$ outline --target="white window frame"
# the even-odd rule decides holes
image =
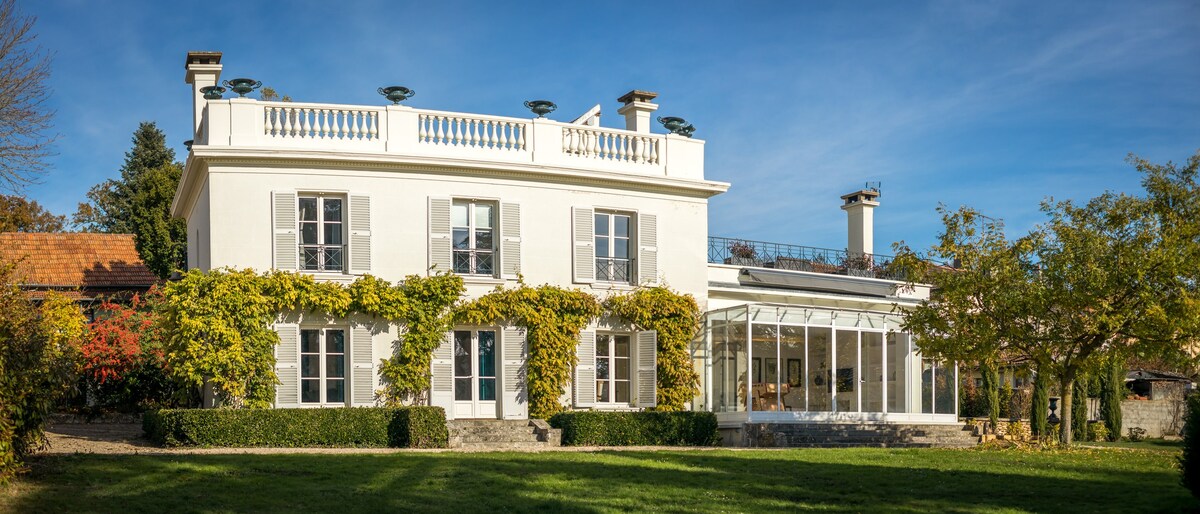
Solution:
[[[298,402],[301,407],[348,406],[351,402],[349,382],[350,358],[349,350],[350,344],[350,332],[347,327],[337,326],[301,326],[299,334],[299,356]],[[343,335],[343,348],[341,353],[331,353],[327,351],[326,336],[329,331],[341,331]],[[343,384],[343,402],[330,402],[327,398],[327,386],[329,380],[341,380]],[[342,377],[329,377],[327,371],[327,356],[342,355]],[[312,380],[317,380],[319,384],[319,402],[305,402],[304,397],[304,382]],[[306,355],[317,355],[319,364],[318,369],[318,377],[304,377],[304,359]],[[310,331],[316,331],[318,335],[318,352],[304,352],[304,334]]]
[[[595,209],[593,217],[593,243],[595,251],[595,281],[602,282],[624,284],[637,284],[636,270],[637,254],[637,213],[630,211]],[[623,280],[613,278],[616,267],[613,265],[619,258],[613,256],[615,249],[615,242],[619,239],[627,239],[627,256],[624,260],[628,270],[627,277]],[[615,235],[615,217],[628,217],[628,235],[623,237]],[[604,235],[599,234],[598,229],[599,225],[594,219],[602,216],[607,217],[608,234]],[[600,255],[600,245],[596,242],[602,238],[607,240],[608,255]]]
[[[469,266],[467,272],[459,272],[456,267],[454,269],[455,274],[488,277],[496,277],[499,272],[498,245],[499,233],[498,226],[500,222],[499,202],[491,200],[463,198],[452,198],[451,203],[451,266],[454,267],[456,262],[456,254],[467,253],[469,257]],[[493,236],[490,248],[486,249],[476,248],[476,233],[479,229],[476,225],[475,209],[480,204],[487,204],[492,210],[492,226],[488,228]],[[463,204],[467,206],[467,227],[453,225],[453,214],[455,207]],[[454,230],[465,228],[468,232],[468,245],[466,249],[459,249],[454,247]],[[480,253],[490,254],[492,258],[491,273],[478,273],[478,257]]]
[[[600,406],[621,407],[628,407],[634,404],[636,393],[634,389],[633,375],[635,371],[633,367],[633,356],[635,352],[636,339],[633,333],[623,332],[596,332],[596,353],[595,357],[597,374],[596,379],[596,405]],[[616,337],[626,337],[628,354],[622,357],[616,355]],[[626,383],[629,396],[628,401],[617,401],[616,387],[619,382]],[[625,379],[617,379],[617,360],[623,360],[627,370]],[[606,360],[608,364],[608,379],[599,378],[600,360]],[[607,383],[609,387],[610,398],[606,401],[601,398],[602,383]],[[600,355],[599,351],[605,338],[607,341],[608,355]]]
[[[326,193],[298,193],[296,206],[298,267],[300,272],[311,273],[347,273],[349,268],[349,255],[347,242],[349,233],[348,226],[349,208],[347,195]],[[324,244],[327,223],[324,218],[324,204],[326,199],[334,199],[342,202],[340,226],[342,244],[338,245]],[[341,250],[341,269],[326,269],[324,262],[324,250],[331,247],[336,247]],[[317,221],[304,221],[301,216],[300,203],[308,198],[317,200],[316,212],[317,216]],[[303,244],[303,226],[307,223],[316,223],[317,227],[316,244]],[[314,269],[307,268],[304,249],[314,247],[319,250],[318,266]]]

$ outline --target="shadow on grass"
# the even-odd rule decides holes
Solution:
[[[1014,510],[1048,512],[1177,511],[1195,506],[1164,457],[1155,455],[1111,456],[1106,451],[1057,454],[987,452],[817,450],[745,452],[622,452],[515,454],[418,453],[359,455],[46,456],[37,459],[28,492],[8,501],[15,512],[66,511],[274,511],[301,509],[306,511],[557,512],[590,512],[641,510],[676,512],[715,511],[792,511],[806,509],[865,512],[886,511],[971,511]]]

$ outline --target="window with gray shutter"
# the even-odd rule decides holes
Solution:
[[[295,192],[285,192],[275,191],[272,196],[273,233],[274,231],[273,265],[275,269],[293,271],[298,269],[297,204],[297,196]]]
[[[590,208],[574,207],[572,211],[573,219],[573,255],[574,283],[590,283],[595,281],[595,260],[596,254],[594,244],[594,210]]]
[[[580,331],[577,353],[578,362],[575,371],[574,387],[575,391],[574,407],[593,407],[596,402],[596,374],[595,365],[596,343],[596,333],[592,331]]]
[[[350,195],[349,215],[350,226],[349,233],[350,255],[349,268],[352,273],[370,273],[372,264],[371,229],[371,212],[370,197],[365,195]]]
[[[500,207],[501,251],[501,278],[510,279],[516,279],[521,270],[521,240],[520,205],[515,203],[502,203]]]
[[[429,202],[429,261],[432,273],[452,271],[453,267],[452,255],[451,222],[451,198],[430,197]]]
[[[279,338],[279,343],[276,347],[276,373],[280,381],[276,388],[275,407],[293,407],[299,404],[299,369],[298,365],[299,355],[299,326],[295,324],[275,324],[275,330]]]
[[[636,354],[636,406],[645,408],[656,406],[657,368],[656,360],[657,350],[657,331],[641,331],[636,334],[637,345]]]
[[[657,220],[656,215],[639,213],[638,220],[637,245],[639,249],[638,256],[638,283],[645,284],[655,284],[659,283],[658,270]]]
[[[351,372],[351,392],[352,404],[356,406],[371,406],[375,404],[375,372],[373,362],[373,344],[371,330],[365,326],[359,325],[352,328],[351,333],[351,359],[353,366]]]
[[[526,368],[527,342],[524,329],[508,328],[502,331],[502,370],[503,375],[502,415],[504,419],[525,419],[528,415],[528,401]]]

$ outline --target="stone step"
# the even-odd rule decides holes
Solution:
[[[463,442],[456,446],[452,445],[451,448],[473,451],[534,451],[551,450],[560,446],[558,443],[542,442]]]
[[[509,450],[536,449],[559,446],[561,441],[561,430],[551,428],[542,420],[449,420],[447,424],[450,436],[449,447],[472,450],[503,449]]]

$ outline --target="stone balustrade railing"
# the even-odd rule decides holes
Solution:
[[[670,134],[664,135],[565,123],[542,118],[526,119],[415,109],[405,106],[362,106],[259,101],[251,99],[236,98],[208,102],[203,111],[193,150],[209,147],[237,147],[377,153],[418,158],[566,168],[703,180],[703,141]]]

